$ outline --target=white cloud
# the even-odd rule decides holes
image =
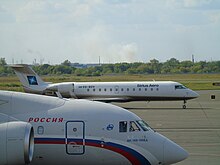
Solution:
[[[208,13],[209,18],[212,23],[219,24],[220,22],[220,12],[214,12],[209,14]]]
[[[202,5],[204,2],[204,0],[184,0],[184,7],[194,7]]]
[[[191,51],[206,52],[214,52],[215,56],[219,55],[220,48],[212,46],[216,43],[220,43],[219,30],[219,23],[220,17],[218,13],[220,1],[199,0],[147,0],[124,0],[120,1],[116,0],[111,1],[107,0],[71,0],[73,1],[65,0],[21,0],[14,3],[11,1],[0,1],[0,54],[5,54],[7,60],[11,61],[12,56],[27,62],[32,62],[34,58],[45,58],[45,61],[51,61],[54,63],[59,63],[67,59],[74,62],[97,62],[100,55],[103,62],[120,62],[125,61],[129,62],[136,61],[146,61],[154,58],[167,60],[168,57],[184,58],[186,54],[191,54]],[[200,41],[205,38],[209,38],[209,42],[216,42],[212,44],[205,40]],[[9,25],[8,20],[11,20]]]
[[[15,17],[10,13],[6,7],[0,5],[0,22],[3,23],[10,23],[15,21]]]
[[[216,7],[218,4],[219,6],[219,2],[215,0],[166,0],[166,6],[174,9],[180,8],[179,9],[183,8],[196,9],[212,9]]]
[[[137,61],[137,59],[138,47],[136,43],[131,43],[129,44],[121,45],[121,47],[118,54],[119,54],[119,55],[122,59],[124,61],[129,62],[133,62]]]
[[[104,57],[103,61],[106,62],[111,62],[115,63],[120,62],[134,62],[138,60],[138,45],[135,43],[117,43],[109,45],[105,52],[108,56],[108,58]]]

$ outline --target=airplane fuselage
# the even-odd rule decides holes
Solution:
[[[184,100],[183,109],[187,108],[185,104],[187,100],[195,98],[199,96],[197,93],[192,90],[185,87],[181,84],[177,82],[169,81],[144,81],[122,82],[73,82],[51,83],[47,83],[42,80],[35,72],[30,66],[22,64],[18,65],[12,65],[12,67],[19,78],[23,86],[25,92],[30,93],[42,94],[46,95],[70,98],[88,99],[92,100],[108,102],[117,102],[140,101],[167,101]]]
[[[185,159],[188,154],[178,145],[153,130],[136,115],[124,109],[108,104],[83,100],[70,100],[44,96],[18,93],[10,93],[2,92],[0,96],[1,103],[0,108],[0,120],[1,118],[1,113],[8,115],[14,119],[30,123],[33,127],[35,136],[34,137],[35,146],[33,160],[30,164],[33,165],[55,164],[53,165],[63,164],[67,165],[76,164],[104,164],[131,164],[135,165],[144,164],[170,164]]]
[[[192,99],[198,97],[197,93],[185,87],[181,84],[176,82],[168,81],[153,81],[151,82],[75,82],[69,83],[71,82],[53,84],[49,84],[46,90],[50,90],[59,91],[63,97],[85,99],[99,100],[108,102],[109,101],[117,101],[121,102],[132,101],[156,101],[165,100],[163,101],[170,100],[187,100]]]

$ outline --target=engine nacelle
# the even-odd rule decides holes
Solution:
[[[30,123],[23,122],[19,121],[11,121],[13,122],[9,122],[0,124],[0,165],[15,165],[28,164],[32,161],[34,149],[34,132],[33,128]]]
[[[62,97],[69,98],[77,98],[74,92],[74,84],[72,83],[59,83],[61,84],[54,85],[46,88],[45,93],[45,95],[50,95],[50,96],[54,95],[57,96],[56,92],[59,92],[60,93]]]

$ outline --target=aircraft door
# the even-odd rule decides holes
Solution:
[[[75,93],[75,87],[73,82],[70,92],[69,90],[69,92],[71,97],[77,99],[77,97]]]
[[[85,123],[82,121],[69,121],[67,122],[66,123],[66,153],[72,155],[77,155],[84,154],[85,150]]]

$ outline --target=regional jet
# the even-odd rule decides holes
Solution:
[[[120,165],[166,165],[175,163],[183,160],[188,157],[188,153],[181,147],[167,138],[151,129],[147,123],[133,113],[124,109],[110,104],[80,99],[62,99],[58,97],[43,96],[39,95],[15,92],[0,91],[0,165],[20,165],[24,164],[37,165],[47,165],[49,164],[58,165],[62,164],[69,165],[75,164],[80,165],[94,164],[99,165]]]
[[[30,66],[22,64],[11,65],[21,82],[23,86],[25,92],[39,94],[55,96],[57,92],[63,96],[61,97],[69,98],[88,99],[97,101],[110,102],[117,102],[140,101],[172,101],[183,100],[183,109],[186,109],[186,100],[197,98],[199,95],[194,91],[188,88],[177,82],[169,81],[151,81],[121,82],[75,82],[51,83],[47,83],[42,80],[34,71]]]

